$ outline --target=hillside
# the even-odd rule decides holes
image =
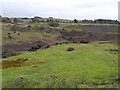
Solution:
[[[11,23],[3,23],[2,37],[3,42],[2,49],[3,47],[2,54],[3,59],[1,63],[2,67],[3,88],[114,88],[118,87],[119,78],[118,75],[118,52],[119,54],[118,45],[118,36],[119,34],[117,29],[119,25],[115,24],[91,24],[69,23],[44,23],[46,22],[38,23],[19,23],[15,24]]]
[[[95,43],[83,44],[66,44],[55,46],[53,46],[49,48],[41,50],[37,50],[36,52],[22,52],[15,56],[3,59],[3,88],[19,88],[17,87],[31,88],[76,88],[74,87],[81,88],[98,88],[102,87],[109,88],[114,88],[119,86],[117,86],[118,74],[117,76],[118,70],[118,60],[117,49],[117,45],[112,44],[108,43],[104,43],[94,42]],[[74,51],[68,51],[66,50],[70,47],[74,47]]]

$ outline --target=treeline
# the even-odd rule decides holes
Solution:
[[[42,22],[50,22],[65,23],[89,23],[104,24],[120,24],[120,22],[117,20],[103,19],[88,20],[86,19],[82,20],[78,20],[76,19],[72,20],[58,19],[51,17],[47,18],[43,18],[38,16],[36,16],[32,18],[26,18],[28,17],[22,18],[16,18],[2,17],[0,15],[0,21],[7,23],[32,23],[39,22],[37,23]]]
[[[104,19],[100,19],[92,20],[88,20],[84,19],[86,20],[81,20],[81,23],[92,23],[105,24],[120,24],[120,22],[116,20]]]

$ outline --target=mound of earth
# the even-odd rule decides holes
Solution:
[[[74,51],[74,48],[72,47],[70,47],[66,50],[69,51]]]

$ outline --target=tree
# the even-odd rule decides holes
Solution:
[[[76,19],[74,19],[74,23],[78,23],[78,20]]]

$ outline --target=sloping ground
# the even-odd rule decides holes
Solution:
[[[81,40],[90,41],[88,42],[93,41],[107,41],[116,40],[117,42],[118,38],[118,34],[110,33],[97,33],[99,32],[96,33],[92,32],[78,31],[73,30],[71,31],[62,31],[60,32],[62,37],[63,38],[69,40],[67,41],[78,42],[78,44]]]
[[[43,47],[47,44],[52,45],[56,43],[57,42],[63,42],[67,40],[69,42],[77,43],[84,42],[99,41],[110,41],[112,40],[117,41],[118,37],[118,34],[114,34],[110,33],[111,34],[99,33],[86,32],[80,31],[82,32],[73,30],[71,31],[61,31],[60,34],[62,35],[54,38],[46,36],[42,39],[38,39],[40,41],[37,41],[37,39],[32,41],[30,42],[25,42],[20,44],[16,43],[18,44],[9,44],[3,45],[3,51],[2,55],[3,53],[3,58],[6,57],[13,56],[16,54],[13,54],[17,52],[15,51],[27,51],[33,47],[37,47],[38,45],[42,47]]]
[[[16,88],[20,87],[35,88],[73,88],[91,88],[101,88],[99,87],[114,88],[119,86],[117,86],[118,76],[118,52],[112,53],[108,50],[118,50],[118,49],[117,45],[112,44],[108,43],[91,43],[87,44],[65,44],[56,46],[52,46],[52,47],[34,52],[24,52],[19,55],[12,57],[7,58],[2,60],[6,61],[10,61],[9,62],[20,60],[21,62],[21,57],[23,61],[26,60],[23,65],[16,67],[12,67],[8,65],[6,66],[8,67],[3,69],[3,88]],[[74,51],[69,52],[66,50],[70,47],[74,47]],[[6,64],[8,63],[3,63]]]
[[[42,42],[42,40],[40,41],[36,41],[30,42],[26,43],[28,42],[21,44],[11,44],[3,45],[3,49],[7,49],[7,48],[12,51],[25,51],[30,49],[31,47],[39,45],[44,46],[48,43]]]
[[[98,24],[100,25],[80,25],[80,27],[83,31],[96,32],[101,32],[105,33],[109,32],[116,33],[118,32],[118,25],[117,24],[115,25],[102,25]]]
[[[29,42],[18,44],[10,44],[2,45],[2,50],[3,48],[2,53],[2,57],[5,58],[11,56],[15,56],[17,52],[22,51],[28,51],[33,48],[36,48],[36,50],[42,48],[43,49],[44,47],[45,49],[48,44],[50,46],[56,43],[57,42],[64,41],[61,39],[60,41],[59,37],[57,38],[45,37],[47,38],[40,39],[42,40]]]
[[[98,41],[114,40],[117,41],[118,35],[119,34],[116,34],[117,29],[117,25],[81,25],[75,24],[77,25],[72,25],[68,24],[62,25],[64,27],[61,27],[61,25],[56,28],[51,27],[47,26],[46,26],[45,22],[44,24],[37,23],[37,25],[31,24],[31,27],[27,27],[30,25],[18,25],[17,27],[13,25],[14,26],[8,25],[3,24],[3,38],[2,36],[3,42],[3,46],[2,55],[5,59],[7,57],[16,55],[16,52],[19,51],[27,51],[33,47],[36,47],[37,45],[41,46],[45,46],[47,42],[48,43],[51,44],[49,45],[56,44],[56,42],[60,43],[65,41],[75,43],[85,42]],[[103,31],[102,32],[104,33],[97,33],[99,32]],[[108,32],[112,32],[112,33],[108,33]],[[114,31],[116,33],[113,33]],[[43,41],[45,42],[40,42]]]
[[[31,49],[33,47],[37,47],[38,46],[43,47],[48,43],[41,41],[34,41],[30,43],[29,42],[27,43],[28,42],[21,44],[11,44],[3,45],[2,47],[3,51],[2,52],[2,57],[5,58],[11,56],[15,56],[18,51],[27,51]]]

